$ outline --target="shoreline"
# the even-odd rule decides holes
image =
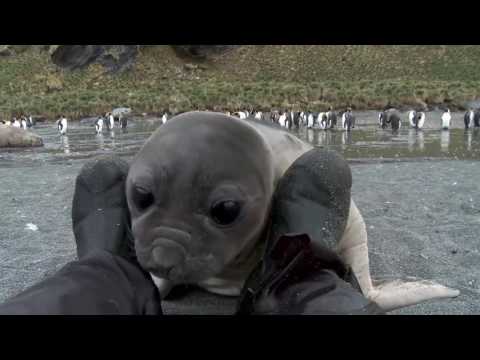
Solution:
[[[368,110],[354,110],[353,113],[356,117],[356,124],[362,127],[365,126],[378,126],[378,115],[381,111],[379,110],[366,109]],[[136,112],[127,116],[128,120],[137,123],[148,123],[152,124],[161,123],[163,114],[159,112],[146,113],[140,114]],[[440,119],[443,112],[442,107],[439,107],[426,112],[426,122],[424,128],[426,130],[433,130],[440,126]],[[452,117],[451,129],[459,129],[464,128],[463,118],[466,111],[453,110],[450,106]],[[89,115],[76,118],[68,118],[69,122],[75,124],[79,124],[87,126],[93,124],[97,117]],[[402,128],[406,127],[410,128],[408,117],[408,113],[412,108],[400,109],[396,108],[399,112],[401,116]],[[36,123],[43,125],[54,125],[57,120],[45,118],[47,117],[34,116]],[[392,130],[389,126],[386,130]],[[339,127],[335,130],[341,130]],[[339,111],[336,110],[338,116]],[[170,115],[169,118],[175,115]],[[317,130],[321,129],[313,129]]]
[[[476,108],[480,108],[480,98],[468,101],[463,101],[456,103],[450,103],[420,104],[405,103],[395,106],[383,106],[375,108],[367,106],[356,106],[349,103],[344,106],[332,106],[337,114],[347,107],[351,107],[354,113],[371,113],[376,112],[377,114],[384,109],[391,108],[398,110],[402,114],[411,110],[422,111],[428,114],[429,113],[441,111],[447,107],[453,112],[465,112],[471,107]],[[317,112],[328,111],[328,106],[300,105],[295,105],[291,106],[273,106],[268,109],[252,106],[256,109],[261,109],[262,112],[268,112],[272,110],[280,110],[284,108],[295,109],[290,111],[308,111]],[[92,115],[93,110],[80,113],[76,110],[60,112],[71,121],[80,121],[91,118],[95,118],[100,114],[113,111],[112,109],[106,108],[96,114]],[[162,118],[164,111],[157,109],[148,109],[143,110],[140,108],[127,117],[132,119],[139,120],[147,118],[152,119]],[[180,113],[190,111],[206,111],[225,112],[229,111],[233,113],[237,107],[221,106],[223,107],[213,106],[205,106],[207,107],[184,108],[176,109],[177,111],[168,110],[170,114]],[[23,111],[15,111],[13,116],[19,117],[23,114],[32,114],[37,122],[46,123],[55,123],[54,116],[47,112],[41,113]],[[247,105],[239,108],[244,109],[251,107]],[[0,120],[4,119],[0,115]],[[9,118],[4,116],[5,120]]]

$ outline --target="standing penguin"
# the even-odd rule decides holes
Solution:
[[[115,124],[114,117],[112,113],[109,113],[107,114],[108,124],[109,129],[111,132],[114,128]]]
[[[397,131],[401,128],[402,124],[401,119],[398,113],[393,113],[390,118],[392,129],[393,131]]]
[[[350,109],[348,109],[343,113],[342,118],[342,128],[347,131],[350,131],[354,126],[354,119]]]
[[[286,125],[287,118],[286,120],[286,114],[284,113],[282,113],[279,118],[278,121],[280,125],[280,126],[285,127],[286,127],[287,123]]]
[[[120,125],[121,129],[125,130],[126,129],[128,125],[128,121],[127,117],[123,116],[121,116],[119,121],[120,123]]]
[[[289,131],[290,130],[293,128],[293,112],[289,112],[285,111],[286,119],[286,127]]]
[[[327,117],[327,124],[328,128],[332,129],[336,127],[337,123],[337,114],[334,112],[332,107],[329,107],[329,110],[326,115]]]
[[[96,133],[98,134],[102,134],[103,131],[104,121],[103,117],[99,117],[95,123]]]
[[[442,114],[441,121],[441,126],[443,130],[448,130],[450,127],[451,120],[451,116],[450,109],[446,109],[446,111]]]
[[[396,131],[400,129],[402,124],[401,121],[400,113],[395,109],[394,108],[390,108],[380,113],[379,118],[380,126],[382,126],[382,128],[386,128],[388,124],[391,124],[392,130]]]
[[[32,118],[31,114],[27,119],[27,127],[30,128],[34,126],[33,116]]]
[[[356,118],[353,114],[352,110],[353,109],[349,108],[349,115],[351,119],[352,127],[353,128],[355,128]]]
[[[355,117],[352,112],[352,110],[350,107],[343,113],[342,118],[342,128],[347,130],[348,131],[349,131],[354,128],[355,128]]]
[[[314,124],[314,117],[313,113],[309,112],[307,118],[307,126],[309,129],[313,128]]]
[[[293,124],[297,130],[298,128],[299,130],[300,124],[300,112],[294,112],[293,115]]]
[[[289,113],[290,125],[290,129],[292,129],[295,125],[295,113],[294,111],[290,111]]]
[[[416,124],[417,112],[414,110],[413,110],[409,112],[408,115],[410,125],[412,128],[416,128],[417,127]]]
[[[162,117],[162,124],[165,125],[168,119],[167,117],[167,113],[165,112]]]
[[[307,114],[304,112],[300,112],[299,117],[299,121],[302,126],[306,126],[307,124]]]
[[[271,111],[270,116],[270,121],[273,123],[278,123],[277,120],[278,115],[276,110],[272,110],[274,111]]]
[[[21,127],[23,130],[27,130],[27,122],[26,118],[22,116],[21,121]]]
[[[473,117],[474,126],[475,128],[480,127],[480,110],[478,109],[474,111],[474,119]]]
[[[327,127],[327,116],[325,112],[320,112],[318,115],[317,122],[319,125],[320,129],[325,130]]]
[[[387,127],[387,118],[386,113],[385,111],[381,111],[379,115],[379,125],[382,129],[386,129]]]
[[[14,117],[12,124],[12,126],[17,128],[21,128],[21,123],[15,118]]]
[[[468,129],[473,126],[474,122],[474,118],[475,114],[472,108],[470,108],[469,111],[466,112],[464,116],[464,119],[465,129]]]
[[[289,129],[290,125],[290,121],[289,114],[287,111],[283,111],[285,112],[283,113],[285,117],[285,128]]]
[[[60,135],[64,135],[67,133],[68,123],[67,119],[62,115],[58,121],[57,122],[58,132],[59,130]]]
[[[425,112],[420,112],[416,114],[416,118],[415,120],[416,124],[416,128],[418,129],[422,129],[425,123],[426,117],[426,116]]]

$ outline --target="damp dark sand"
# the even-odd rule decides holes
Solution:
[[[410,130],[405,126],[398,134],[378,129],[362,119],[361,114],[358,128],[349,135],[342,132],[309,132],[302,130],[299,135],[320,146],[327,146],[343,153],[350,161],[354,178],[353,195],[367,223],[369,236],[371,269],[374,278],[404,278],[410,276],[434,280],[460,290],[462,295],[455,299],[430,302],[393,312],[397,314],[480,314],[479,280],[480,276],[480,162],[480,134],[476,131],[456,128],[446,132],[428,128],[423,131]],[[70,216],[75,176],[87,159],[98,154],[115,152],[130,160],[157,125],[153,123],[133,123],[127,134],[116,130],[113,137],[107,132],[101,137],[95,135],[93,128],[74,123],[67,139],[61,141],[50,125],[34,130],[43,136],[46,145],[44,149],[0,151],[0,220],[0,302],[54,272],[76,257]],[[235,305],[235,299],[219,297],[194,290],[182,299],[163,303],[166,314],[231,314]],[[363,115],[374,124],[374,113]],[[34,224],[39,230],[29,229],[28,224]]]

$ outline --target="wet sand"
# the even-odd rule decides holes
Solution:
[[[329,143],[317,141],[317,145],[332,147],[342,152],[351,161],[354,178],[353,195],[365,218],[369,233],[371,268],[373,277],[392,278],[412,276],[434,280],[460,290],[462,294],[456,299],[431,302],[394,312],[398,314],[480,314],[479,280],[480,276],[480,244],[477,237],[480,232],[480,196],[479,137],[470,130],[470,136],[462,130],[451,131],[448,144],[442,146],[441,131],[423,132],[423,143],[417,132],[413,135],[406,129],[397,135],[371,128],[365,128],[353,133],[347,142],[332,135]],[[87,158],[102,153],[115,151],[129,160],[150,133],[152,128],[135,127],[127,134],[115,133],[114,143],[107,133],[102,140],[83,128],[73,126],[68,147],[48,128],[38,130],[47,142],[44,150],[0,152],[0,176],[2,183],[0,190],[2,233],[0,237],[0,302],[30,286],[75,258],[75,250],[70,215],[75,176]],[[196,291],[174,302],[165,302],[164,309],[167,314],[231,314],[236,300]],[[39,227],[37,231],[29,230],[26,226],[30,222]],[[387,149],[397,149],[388,155]]]

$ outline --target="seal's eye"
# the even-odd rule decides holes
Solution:
[[[141,188],[135,187],[134,195],[133,198],[136,205],[139,210],[145,210],[151,206],[154,202],[154,197],[152,193],[147,190]]]
[[[236,220],[240,213],[241,208],[240,203],[232,200],[226,200],[228,201],[223,201],[215,203],[211,208],[210,214],[212,219],[219,225],[228,225],[232,223]]]

